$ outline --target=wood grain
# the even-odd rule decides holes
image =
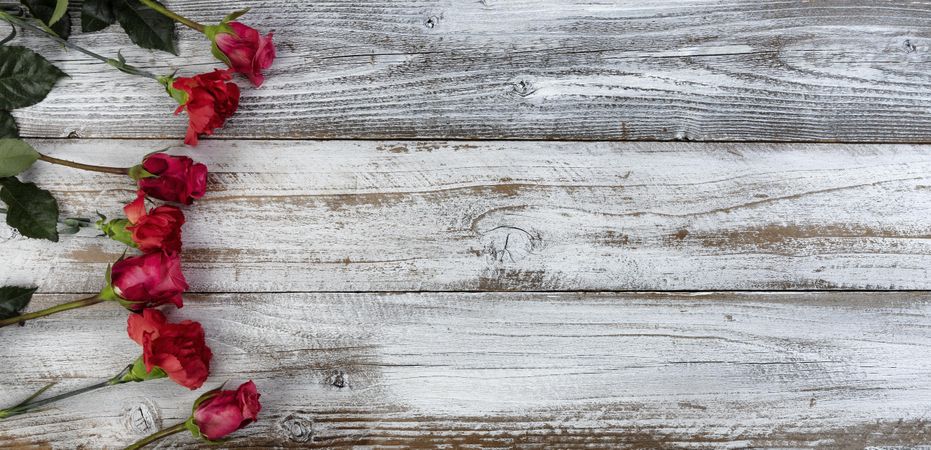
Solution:
[[[204,390],[225,380],[256,380],[265,406],[259,422],[238,434],[229,447],[346,447],[354,445],[385,447],[652,448],[661,447],[722,448],[770,447],[859,448],[870,445],[911,445],[931,442],[931,431],[926,422],[931,392],[928,327],[931,293],[701,293],[697,294],[505,293],[483,294],[235,294],[190,296],[185,309],[168,311],[171,317],[202,321],[215,354],[213,373]],[[125,335],[125,311],[108,304],[61,314],[55,321],[39,320],[1,331],[0,398],[9,403],[48,382],[63,377],[59,390],[83,386],[117,372],[140,351]],[[198,395],[163,380],[118,387],[66,401],[41,413],[0,421],[0,445],[49,445],[59,448],[122,446],[144,434],[149,427],[172,424],[189,414],[189,403]],[[64,295],[40,295],[37,306],[47,306],[72,298]],[[172,445],[190,445],[192,437],[180,435],[169,440]]]
[[[620,2],[535,0],[503,1],[408,0],[404,1],[177,0],[165,2],[182,13],[202,22],[215,22],[231,10],[252,7],[245,20],[263,30],[274,30],[280,55],[263,89],[245,89],[241,110],[219,136],[226,138],[415,138],[627,140],[931,142],[931,71],[929,65],[931,6],[925,2],[854,0],[803,1],[659,0]],[[132,78],[28,34],[18,41],[43,52],[70,74],[44,103],[15,112],[25,135],[43,137],[141,137],[178,138],[184,135],[185,118],[171,116],[175,106],[157,83]],[[114,56],[121,49],[130,61],[165,74],[179,68],[185,75],[218,67],[203,37],[182,29],[179,57],[139,50],[117,29],[95,34],[74,36],[72,41]]]
[[[498,291],[812,289],[930,289],[931,257],[931,159],[927,147],[902,145],[718,144],[362,141],[228,142],[214,141],[190,153],[212,169],[208,196],[186,212],[184,267],[194,292],[369,291]],[[92,228],[56,243],[21,238],[4,225],[0,230],[7,267],[0,271],[0,283],[36,284],[44,292],[93,292],[101,288],[101,273],[125,251],[121,244],[98,237]],[[66,216],[122,215],[121,205],[135,197],[130,180],[39,163],[23,176],[55,192]],[[83,162],[131,165],[144,154],[173,142],[97,140],[77,141],[33,141],[38,149]]]

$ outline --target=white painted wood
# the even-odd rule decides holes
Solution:
[[[208,196],[186,212],[184,268],[194,292],[364,291],[806,289],[929,289],[931,260],[931,153],[927,147],[902,145],[574,143],[543,142],[213,141],[189,153],[212,168]],[[105,267],[123,253],[123,245],[97,237],[92,229],[54,243],[21,238],[2,225],[2,250],[7,263],[0,273],[0,283],[38,284],[42,292],[92,292],[100,288]],[[92,217],[96,210],[113,217],[135,195],[130,180],[39,163],[23,175],[56,193],[65,214]],[[173,142],[100,140],[74,141],[32,141],[40,150],[82,162],[129,166],[146,153]]]
[[[931,76],[928,55],[931,32],[931,6],[925,2],[849,0],[807,2],[707,0],[592,1],[588,0],[448,1],[173,0],[165,3],[200,22],[216,21],[237,8],[252,7],[244,20],[264,30],[275,30],[280,56],[262,90],[245,89],[241,110],[220,135],[224,137],[301,138],[567,138],[572,139],[928,142],[931,138]],[[175,105],[155,82],[130,77],[31,35],[18,40],[50,57],[71,75],[43,104],[15,112],[26,135],[50,137],[182,137],[186,120],[171,115]],[[206,41],[190,30],[181,30],[180,57],[138,50],[118,29],[73,37],[73,41],[112,56],[122,49],[130,61],[162,73],[204,71],[220,66],[211,56]]]
[[[259,421],[228,444],[232,447],[302,446],[517,447],[745,448],[749,447],[862,448],[869,445],[917,445],[931,442],[927,419],[931,391],[928,323],[931,313],[928,293],[873,293],[529,294],[266,294],[192,295],[186,308],[170,312],[171,317],[202,321],[216,358],[209,385],[254,378],[262,393],[264,408]],[[125,313],[115,305],[101,305],[1,330],[0,398],[12,402],[46,383],[64,377],[58,390],[83,386],[114,373],[139,350],[125,335]],[[152,381],[74,398],[42,413],[0,421],[0,445],[117,448],[144,434],[139,409],[165,426],[189,414],[188,403],[198,395],[164,381]],[[72,297],[40,294],[36,306],[48,306]],[[193,442],[188,435],[168,440],[179,447]],[[303,425],[308,443],[290,439]]]

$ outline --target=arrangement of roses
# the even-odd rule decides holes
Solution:
[[[178,106],[174,114],[186,113],[189,124],[184,143],[196,147],[201,136],[214,134],[238,108],[241,92],[233,77],[241,73],[257,88],[264,82],[264,73],[276,58],[271,32],[265,36],[237,20],[247,11],[234,12],[215,25],[203,25],[177,14],[154,0],[84,0],[80,21],[85,32],[94,32],[118,21],[132,40],[140,46],[175,53],[174,28],[176,22],[201,32],[210,43],[213,54],[228,67],[192,76],[156,75],[129,64],[120,54],[111,59],[69,42],[68,0],[22,0],[23,6],[0,9],[0,20],[10,24],[12,32],[0,44],[0,200],[8,206],[0,210],[6,217],[6,223],[26,237],[57,241],[60,233],[73,233],[92,224],[89,219],[59,217],[58,203],[50,192],[15,177],[38,161],[129,177],[136,186],[137,195],[122,208],[126,217],[109,220],[102,215],[95,224],[107,238],[126,244],[133,254],[123,256],[107,268],[102,289],[96,295],[32,312],[25,312],[36,287],[0,287],[0,329],[72,309],[113,301],[128,310],[127,336],[141,347],[141,354],[113,377],[94,385],[42,399],[50,384],[16,405],[0,410],[0,419],[27,413],[59,400],[117,384],[167,378],[191,391],[200,388],[209,377],[212,355],[200,323],[188,320],[172,323],[159,308],[170,305],[181,309],[188,285],[181,269],[182,227],[186,221],[183,207],[206,195],[208,167],[187,157],[158,152],[147,154],[137,166],[123,168],[84,164],[44,155],[20,138],[17,125],[10,111],[41,102],[65,74],[40,55],[23,47],[6,45],[21,31],[35,32],[130,75],[146,77],[161,84]],[[261,409],[256,385],[250,380],[234,390],[213,389],[197,398],[188,420],[162,430],[126,448],[138,448],[173,433],[189,430],[194,436],[214,443],[256,420]],[[157,200],[167,203],[149,204]]]

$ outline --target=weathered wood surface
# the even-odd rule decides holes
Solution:
[[[473,142],[282,141],[213,142],[189,152],[213,169],[208,195],[186,214],[184,267],[194,292],[387,291],[847,289],[931,289],[931,153],[923,146],[887,145]],[[20,238],[5,226],[0,230],[7,268],[0,272],[0,283],[33,283],[44,292],[91,292],[100,289],[104,268],[122,254],[124,245],[101,238],[93,228],[55,243]],[[23,176],[55,192],[66,215],[93,217],[95,210],[114,217],[135,194],[127,178],[89,173],[41,163]],[[33,141],[40,150],[79,161],[131,165],[148,152],[173,142],[96,140],[78,141]]]
[[[803,2],[706,0],[702,1],[660,0],[621,2],[542,0],[408,1],[176,0],[165,2],[182,13],[204,22],[216,21],[230,11],[251,6],[247,20],[265,30],[275,29],[280,56],[264,88],[245,90],[241,111],[219,135],[223,137],[300,138],[481,138],[655,140],[931,142],[931,73],[928,54],[931,40],[931,3],[906,1],[836,0]],[[49,55],[71,75],[43,104],[16,112],[26,135],[45,137],[182,137],[185,119],[171,116],[175,106],[157,83],[135,79],[32,36],[20,41]],[[181,31],[180,57],[137,50],[120,31],[74,36],[73,41],[113,56],[121,49],[132,62],[167,73],[181,67],[183,73],[216,67],[205,40],[187,30]]]
[[[860,448],[869,445],[908,445],[931,442],[927,417],[931,388],[930,293],[865,293],[535,294],[529,293],[459,294],[228,294],[188,296],[189,306],[170,315],[202,321],[216,357],[210,385],[253,378],[262,390],[265,408],[260,422],[238,434],[231,447],[300,446],[316,447],[379,446],[498,448],[666,447],[713,448],[779,447]],[[139,348],[125,336],[125,312],[114,304],[63,313],[55,322],[36,320],[21,328],[1,329],[0,396],[8,403],[64,375],[60,389],[80,387],[111,375],[136,356]],[[66,401],[44,413],[16,417],[0,422],[0,445],[113,448],[129,443],[159,425],[171,425],[189,414],[189,402],[197,395],[162,380],[118,387]],[[72,297],[61,295],[39,295],[38,306],[49,306]],[[190,435],[169,439],[176,446],[193,443]]]
[[[171,317],[202,321],[216,357],[209,385],[254,378],[263,393],[263,415],[224,447],[693,448],[854,448],[929,444],[931,275],[931,151],[931,123],[931,4],[924,2],[848,0],[805,2],[721,0],[609,2],[536,0],[406,1],[170,0],[170,7],[206,23],[238,8],[253,7],[246,20],[264,30],[275,30],[280,56],[263,89],[245,88],[241,110],[216,139],[184,151],[212,168],[208,196],[186,212],[184,268],[194,291]],[[178,144],[186,125],[158,84],[122,74],[28,34],[17,42],[39,50],[70,74],[44,103],[14,112],[25,135],[43,152],[81,162],[132,165],[151,150]],[[139,348],[125,336],[125,311],[113,305],[100,305],[0,331],[0,408],[55,380],[61,392],[109,377],[138,355]],[[0,421],[0,447],[117,448],[185,417],[196,395],[164,381],[117,387],[64,402],[44,412]],[[34,310],[101,289],[103,271],[124,249],[88,230],[54,243],[23,239],[0,224],[0,284],[38,284]],[[134,193],[129,180],[40,164],[22,176],[54,191],[66,216],[116,215]],[[219,67],[202,37],[182,29],[179,57],[140,50],[115,30],[72,37],[74,42],[157,71],[189,73]],[[919,292],[771,292],[772,290],[915,289]],[[621,293],[640,290],[763,290],[768,292]],[[176,435],[160,447],[191,447],[192,437]],[[749,143],[577,142],[608,141],[758,141]],[[810,141],[861,142],[855,145],[797,143]]]

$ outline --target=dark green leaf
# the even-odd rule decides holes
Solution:
[[[10,110],[33,105],[43,100],[51,90],[57,81],[67,75],[40,55],[26,48],[17,46],[0,46],[0,110]]]
[[[27,143],[19,139],[11,138],[0,139],[0,177],[8,177],[16,175],[32,166],[35,161],[39,158],[39,153],[31,146]]]
[[[114,7],[117,19],[133,42],[143,48],[162,50],[177,55],[177,49],[175,43],[175,25],[174,21],[142,4],[137,0],[115,0]]]
[[[20,315],[29,303],[34,292],[38,289],[34,287],[28,287],[5,286],[0,288],[0,320],[6,319]]]
[[[20,0],[22,4],[28,8],[32,16],[40,20],[47,25],[61,37],[67,39],[70,34],[71,22],[66,10],[61,20],[54,21],[56,10],[58,7],[58,0]]]
[[[113,4],[111,0],[85,0],[82,6],[81,21],[82,27],[82,31],[87,32],[93,32],[101,30],[116,22],[116,18]]]
[[[0,200],[7,204],[8,208],[6,219],[7,224],[19,231],[23,236],[40,239],[46,239],[54,242],[58,241],[57,223],[59,211],[57,201],[48,191],[40,189],[33,183],[23,183],[14,177],[0,178],[1,189],[0,193]]]
[[[14,117],[10,113],[6,111],[0,110],[0,138],[15,138],[19,136],[18,132],[18,128],[15,121]]]

